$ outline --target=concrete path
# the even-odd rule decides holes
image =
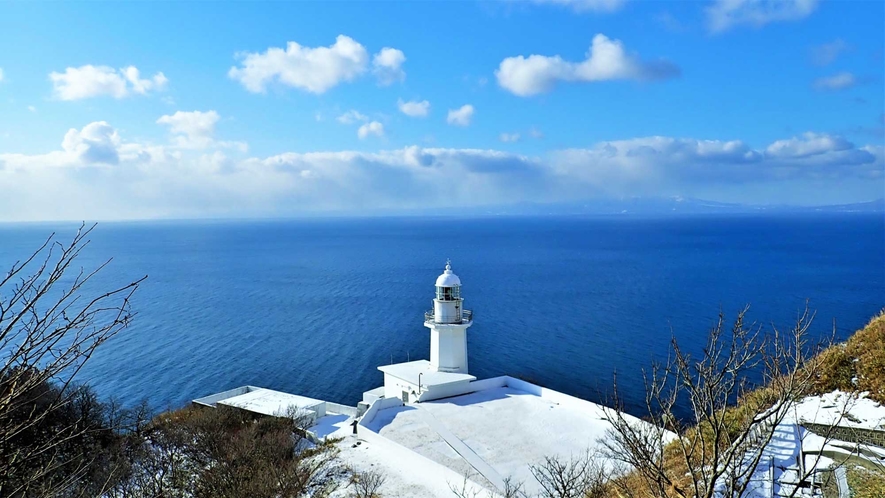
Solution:
[[[500,491],[504,490],[504,481],[498,472],[480,457],[468,446],[450,431],[429,410],[422,408],[421,404],[413,404],[412,406],[418,408],[423,421],[430,427],[456,452],[480,474]]]

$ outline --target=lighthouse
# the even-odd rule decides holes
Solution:
[[[468,373],[467,336],[467,330],[472,324],[472,312],[463,308],[463,299],[461,295],[461,282],[459,277],[452,271],[451,262],[447,261],[445,269],[435,282],[435,297],[433,301],[433,309],[425,314],[424,326],[430,329],[431,335],[430,360],[431,368],[439,372]]]
[[[377,367],[384,375],[384,386],[364,393],[364,402],[368,403],[380,397],[400,399],[404,404],[443,398],[468,392],[476,378],[468,373],[467,329],[472,325],[472,312],[464,309],[460,279],[452,270],[451,263],[447,262],[444,271],[436,280],[432,309],[424,313],[424,326],[430,329],[430,359],[384,365]]]

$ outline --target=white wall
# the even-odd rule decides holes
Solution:
[[[402,402],[399,398],[393,397],[395,398],[381,398],[372,403],[369,409],[363,415],[359,422],[360,427],[368,429],[367,425],[371,423],[378,411],[388,408],[403,406]]]
[[[385,372],[384,377],[384,398],[395,398],[402,399],[402,391],[413,392],[418,393],[418,386],[393,376]]]

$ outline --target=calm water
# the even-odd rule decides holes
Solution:
[[[431,306],[434,282],[448,257],[461,278],[467,308],[475,310],[475,324],[469,331],[470,372],[481,378],[503,374],[523,377],[564,392],[595,400],[610,386],[614,370],[632,402],[640,401],[639,370],[666,355],[671,334],[696,348],[721,309],[730,315],[750,303],[752,319],[787,326],[807,300],[818,313],[814,333],[827,334],[835,323],[840,338],[860,327],[885,304],[885,222],[880,214],[827,216],[651,219],[526,218],[452,219],[378,219],[270,222],[103,223],[94,231],[93,244],[80,260],[87,268],[112,255],[115,259],[96,282],[105,287],[150,275],[133,302],[139,314],[133,326],[102,347],[79,378],[129,403],[146,397],[157,408],[180,406],[193,398],[248,383],[350,404],[383,381],[376,365],[429,357],[429,331],[422,326],[423,312]],[[0,264],[3,268],[32,249],[53,229],[68,239],[75,225],[0,225]]]

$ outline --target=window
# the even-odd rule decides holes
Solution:
[[[460,294],[458,286],[454,288],[448,287],[437,287],[436,289],[437,299],[441,301],[452,301],[458,298]]]

